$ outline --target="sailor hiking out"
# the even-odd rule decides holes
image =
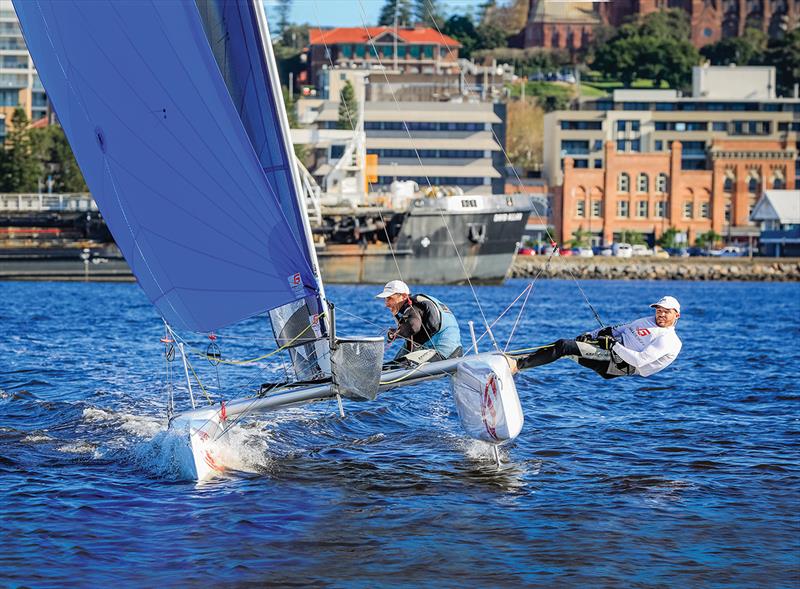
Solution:
[[[682,343],[675,331],[675,325],[680,315],[680,304],[674,297],[666,296],[650,306],[656,310],[654,316],[642,318],[626,324],[604,328],[580,335],[574,339],[560,339],[530,354],[518,356],[508,356],[513,371],[540,366],[566,356],[577,360],[579,364],[596,372],[607,379],[635,375],[646,377],[661,371],[674,361],[681,349]]]
[[[462,353],[460,332],[455,316],[447,306],[436,298],[423,294],[411,295],[408,285],[401,280],[394,280],[387,283],[383,291],[375,297],[385,299],[385,306],[392,312],[398,327],[389,329],[387,337],[390,343],[400,338],[404,345],[394,360],[408,359],[416,362],[431,361],[460,357]]]

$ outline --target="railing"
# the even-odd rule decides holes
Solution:
[[[90,193],[49,194],[45,193],[0,194],[0,211],[23,211],[27,212],[48,211],[98,211],[97,206]]]

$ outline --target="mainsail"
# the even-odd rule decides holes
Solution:
[[[248,78],[228,70],[223,77],[207,37],[195,2],[62,0],[55,2],[15,0],[15,7],[31,54],[89,186],[118,244],[143,290],[164,317],[174,328],[207,332],[266,311],[304,301],[311,314],[319,313],[321,285],[293,177],[293,158],[281,136],[273,84],[265,70]],[[251,59],[260,39],[251,24],[250,32],[228,46]],[[218,5],[255,19],[255,3],[227,2]],[[226,87],[226,78],[239,81]]]

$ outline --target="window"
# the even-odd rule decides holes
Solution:
[[[646,173],[640,173],[637,177],[637,191],[644,193],[648,192],[649,188],[649,179]]]
[[[579,168],[584,169],[588,168],[588,160],[586,159],[575,159],[574,162],[574,168]]]
[[[724,180],[723,187],[723,191],[726,192],[731,192],[733,188],[733,178],[730,176],[726,176]]]
[[[598,200],[593,200],[591,208],[591,216],[597,218],[602,216],[602,201]]]
[[[589,153],[589,141],[571,140],[562,140],[561,144],[562,150],[562,154],[567,155],[584,155]]]
[[[618,201],[617,206],[617,217],[629,217],[629,205],[628,201]]]
[[[637,217],[646,218],[648,215],[648,201],[637,201]]]
[[[693,217],[693,203],[690,201],[686,201],[684,202],[683,211],[683,215],[685,219],[692,219]]]
[[[579,217],[585,217],[585,200],[580,200],[576,201],[576,216]]]
[[[724,215],[724,220],[729,223],[731,218],[731,203],[727,203],[725,204]]]
[[[617,140],[616,144],[617,146],[616,148],[618,152],[625,152],[626,150],[626,141],[624,140]]]
[[[708,219],[710,216],[710,203],[706,201],[705,201],[700,204],[700,217],[704,219]]]
[[[640,121],[636,120],[632,120],[634,121],[630,121],[630,127],[632,131],[637,132],[639,131],[640,127]]]
[[[629,192],[630,188],[630,178],[628,174],[624,172],[619,174],[618,179],[618,184],[617,188],[618,192]]]
[[[657,177],[656,182],[656,191],[662,193],[667,193],[667,175],[663,173],[659,173]]]
[[[420,55],[420,46],[418,45],[411,45],[410,48],[410,56],[413,58],[418,59]]]
[[[426,45],[424,46],[423,47],[424,53],[424,57],[430,59],[434,58],[433,57],[433,51],[434,47],[431,45]]]
[[[630,151],[635,152],[640,152],[641,143],[639,139],[635,139],[630,142]]]
[[[655,202],[655,217],[660,218],[664,218],[666,211],[666,201],[660,200]]]
[[[663,143],[665,143],[661,140],[656,140],[655,143],[655,151],[663,151]]]
[[[602,126],[602,121],[561,121],[560,125],[562,130],[601,130]]]
[[[593,160],[593,167],[596,169],[602,169],[602,160],[598,159],[594,159],[596,160]]]
[[[758,192],[759,184],[759,182],[757,178],[753,176],[748,181],[748,190],[750,193],[754,193]]]
[[[712,123],[712,127],[713,131],[715,131],[722,132],[727,131],[727,123],[725,122],[716,121]]]
[[[356,45],[355,51],[356,55],[356,57],[360,58],[364,58],[365,54],[365,46],[363,45]]]
[[[618,120],[616,126],[617,131],[620,132],[624,132],[626,129],[626,125],[627,121],[623,120]]]
[[[783,189],[785,188],[785,184],[782,178],[778,177],[774,179],[773,185],[773,189]]]

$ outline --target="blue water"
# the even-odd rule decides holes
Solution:
[[[174,459],[175,438],[166,432],[166,386],[161,323],[135,284],[0,283],[0,540],[0,584],[11,586],[210,586],[242,584],[317,586],[462,586],[757,587],[800,586],[799,345],[800,287],[794,284],[629,282],[583,282],[586,293],[607,323],[648,315],[647,304],[668,293],[679,297],[685,310],[677,328],[685,347],[675,363],[657,376],[606,381],[566,359],[517,376],[526,422],[518,440],[502,452],[505,463],[498,472],[487,447],[462,436],[448,388],[442,381],[386,394],[373,403],[347,403],[344,420],[330,401],[259,418],[236,428],[243,471],[200,486],[186,479]],[[573,282],[541,280],[530,299],[510,349],[538,344],[591,329],[594,319]],[[329,287],[337,306],[340,334],[373,333],[390,325],[389,315],[372,296],[376,287]],[[282,374],[283,366],[220,369],[195,359],[198,374],[212,395],[229,396]],[[227,357],[255,357],[271,346],[263,318],[222,333],[221,347]],[[503,286],[476,288],[485,316],[495,318],[526,284],[514,280]],[[436,287],[427,291],[447,301],[462,320],[482,321],[468,287]],[[503,346],[516,314],[514,310],[494,330]],[[177,378],[176,396],[185,408],[188,395]],[[203,350],[208,342],[195,337],[194,345]]]

